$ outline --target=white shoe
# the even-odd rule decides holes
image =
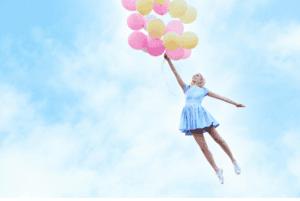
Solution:
[[[224,182],[223,170],[221,169],[218,174],[217,174],[219,179],[222,185]]]
[[[234,166],[236,174],[240,175],[239,174],[241,173],[241,169],[237,163],[235,163]]]

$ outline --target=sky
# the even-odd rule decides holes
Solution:
[[[205,132],[204,137],[218,167],[223,169],[224,181],[223,186],[192,136],[186,136],[179,130],[180,116],[185,103],[185,96],[167,62],[162,67],[163,55],[154,57],[142,51],[132,49],[128,44],[128,37],[133,31],[127,26],[127,18],[137,11],[128,11],[121,5],[121,0],[101,1],[97,0],[33,1],[0,0],[0,162],[0,197],[89,198],[138,198],[300,198],[300,192],[300,127],[298,123],[300,116],[300,56],[300,2],[296,0],[283,1],[275,0],[186,0],[187,4],[197,9],[197,18],[192,24],[184,25],[185,31],[191,31],[197,34],[199,43],[188,59],[172,62],[184,82],[189,85],[194,74],[200,72],[206,79],[206,88],[215,93],[247,106],[239,108],[220,100],[209,97],[204,98],[202,105],[220,124],[216,131],[226,141],[241,169],[241,175],[236,175],[230,159],[218,144]],[[166,24],[174,19],[168,14],[161,16],[151,11]]]

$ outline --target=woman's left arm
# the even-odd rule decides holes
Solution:
[[[210,91],[206,94],[209,96],[217,99],[222,100],[228,103],[232,104],[236,106],[238,104],[233,101],[227,98],[214,93]]]
[[[183,91],[184,93],[185,91],[185,84],[176,70],[170,59],[168,58],[166,54],[165,53],[165,57],[169,64],[171,68],[171,69],[173,72],[177,80]]]

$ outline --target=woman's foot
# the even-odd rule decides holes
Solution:
[[[215,174],[217,174],[219,179],[222,185],[224,182],[223,170],[221,168],[220,171],[217,173]]]
[[[233,162],[233,163],[235,170],[236,174],[240,175],[239,174],[241,173],[241,169],[237,163],[235,162]]]

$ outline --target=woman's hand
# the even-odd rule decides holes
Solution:
[[[170,59],[165,52],[164,57],[167,61],[170,61]]]
[[[245,107],[245,105],[240,104],[236,104],[236,107]]]

